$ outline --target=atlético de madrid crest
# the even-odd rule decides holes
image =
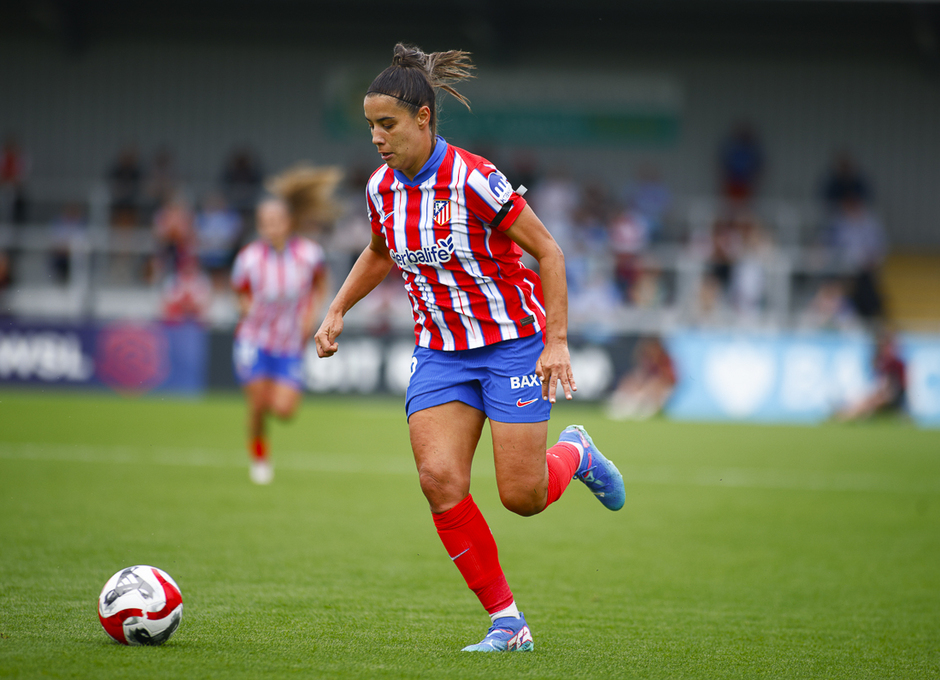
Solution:
[[[451,215],[450,206],[450,200],[434,200],[434,213],[433,218],[435,223],[442,226],[446,225],[450,220]]]

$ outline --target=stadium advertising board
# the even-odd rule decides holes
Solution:
[[[412,354],[414,349],[413,336],[406,338],[387,338],[343,333],[340,351],[328,359],[320,359],[313,344],[308,345],[304,358],[305,388],[313,393],[356,393],[367,394],[381,391],[404,396],[410,379]],[[610,348],[572,343],[571,356],[578,387],[578,398],[591,401],[603,398],[610,390],[616,369]]]
[[[196,325],[175,325],[120,323],[104,324],[64,324],[32,323],[4,318],[0,323],[0,385],[18,384],[40,386],[111,388],[119,392],[132,394],[153,391],[193,394],[203,392],[206,382],[206,332]]]
[[[667,408],[667,414],[675,419],[696,420],[814,423],[828,419],[839,408],[860,398],[872,388],[875,380],[872,367],[874,345],[870,337],[829,334],[793,335],[740,335],[725,333],[688,332],[671,335],[666,344],[675,362],[679,376],[678,386]],[[911,417],[921,426],[940,427],[940,337],[907,335],[899,337],[899,347],[907,368],[907,409]]]

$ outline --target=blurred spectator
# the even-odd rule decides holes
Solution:
[[[859,197],[850,197],[843,200],[832,220],[830,228],[830,247],[842,265],[849,269],[852,283],[849,297],[856,311],[863,319],[870,320],[882,318],[884,310],[878,277],[880,267],[888,250],[884,230],[880,222],[868,206]]]
[[[70,202],[64,206],[63,210],[50,226],[50,236],[51,246],[49,254],[49,265],[54,278],[58,283],[63,284],[68,283],[71,273],[72,251],[87,238],[87,223],[83,204],[76,202]]]
[[[584,244],[587,252],[593,257],[607,257],[611,256],[610,245],[610,233],[609,226],[617,208],[606,185],[596,180],[583,184],[578,207],[574,214],[574,225],[573,238]]]
[[[853,157],[846,150],[837,154],[823,184],[823,198],[830,211],[838,211],[846,201],[856,200],[865,203],[870,203],[872,196],[869,181],[861,171]]]
[[[242,233],[242,222],[239,213],[229,206],[220,192],[211,192],[204,199],[201,209],[195,219],[197,252],[200,264],[212,279],[217,288],[228,286],[228,273],[237,251]]]
[[[831,278],[822,282],[810,302],[807,308],[801,315],[801,324],[807,328],[822,330],[849,330],[857,327],[857,316],[847,295],[845,283],[837,278]]]
[[[151,268],[151,281],[159,281],[162,277],[172,275],[178,271],[182,262],[195,257],[196,243],[193,214],[183,197],[178,194],[158,210],[154,217],[153,230],[157,253]]]
[[[152,216],[159,207],[170,201],[177,190],[179,180],[172,151],[166,146],[161,146],[155,153],[152,161],[147,171],[144,190],[146,207],[148,216]]]
[[[634,209],[623,209],[615,214],[609,225],[609,245],[614,257],[614,281],[623,302],[633,303],[636,292],[635,288],[641,275],[643,254],[648,248],[651,230],[649,222],[643,214]]]
[[[364,205],[364,191],[372,170],[366,167],[360,166],[353,169],[347,174],[338,198],[342,205],[341,212],[342,216],[326,240],[325,247],[331,262],[331,274],[337,281],[342,281],[371,239],[371,226]]]
[[[24,224],[27,220],[28,205],[25,185],[29,170],[29,161],[15,136],[9,135],[6,139],[0,154],[0,223]]]
[[[12,267],[9,255],[4,251],[0,250],[0,292],[10,287],[13,281]]]
[[[732,222],[737,244],[731,268],[729,287],[730,300],[735,310],[746,315],[752,315],[760,311],[764,305],[766,294],[766,279],[772,253],[772,244],[765,230],[754,214],[742,213],[736,216]]]
[[[583,262],[587,267],[577,288],[570,296],[570,321],[579,326],[579,334],[593,342],[605,344],[616,330],[614,311],[623,301],[608,271],[600,261],[587,259]]]
[[[655,308],[664,306],[667,301],[667,292],[663,281],[662,270],[658,262],[650,256],[645,256],[638,273],[638,277],[632,289],[630,302],[637,308]]]
[[[209,278],[200,268],[198,260],[192,256],[185,256],[180,262],[176,271],[165,279],[162,297],[163,320],[172,323],[196,322],[201,323],[205,321],[211,303],[212,293],[212,284]]]
[[[732,321],[730,310],[728,306],[722,283],[714,273],[708,271],[703,278],[699,287],[697,304],[694,309],[694,323],[698,325],[707,326],[721,325]]]
[[[220,180],[227,201],[230,206],[241,214],[244,225],[253,224],[253,217],[256,205],[262,189],[263,173],[260,163],[255,154],[247,147],[242,147],[234,150],[225,162],[222,171]]]
[[[634,364],[632,369],[620,380],[607,405],[607,416],[616,420],[632,419],[637,420],[645,420],[659,413],[664,408],[674,389],[677,382],[677,378],[673,362],[661,339],[655,336],[639,340],[634,351]]]
[[[672,200],[671,192],[662,178],[660,170],[650,162],[644,162],[638,167],[634,181],[626,187],[623,193],[624,204],[632,207],[646,218],[649,226],[649,240],[655,240],[663,234],[665,217],[670,207]]]
[[[718,287],[718,291],[723,297],[730,285],[733,267],[741,248],[739,231],[736,229],[734,221],[729,217],[719,216],[713,223],[711,234],[710,252],[708,256],[708,274]]]
[[[556,169],[548,174],[546,178],[537,183],[525,197],[531,201],[541,219],[566,256],[572,251],[573,225],[573,218],[579,202],[579,187],[570,176],[565,169]]]
[[[749,202],[756,194],[764,169],[764,155],[757,136],[752,126],[746,122],[739,122],[720,146],[719,167],[722,192],[725,198],[734,204],[743,204]]]
[[[900,412],[904,409],[906,394],[906,366],[899,354],[896,342],[892,335],[885,333],[878,338],[873,359],[873,368],[875,376],[875,383],[871,391],[858,400],[837,412],[836,419],[842,421],[866,418],[880,412]]]
[[[538,165],[535,157],[531,152],[525,151],[519,151],[514,156],[509,170],[507,172],[507,176],[514,189],[523,186],[528,190],[532,190],[538,185],[539,181]]]
[[[406,291],[400,282],[401,273],[397,266],[393,265],[390,274],[364,299],[359,304],[363,306],[363,316],[369,333],[378,336],[384,336],[395,329],[395,320],[407,319],[411,304]]]
[[[128,146],[121,150],[116,160],[109,170],[107,176],[109,183],[111,215],[111,222],[113,226],[124,228],[137,226],[140,222],[141,193],[143,176],[137,149],[133,146]]]
[[[595,287],[599,278],[603,278],[606,284],[612,283],[614,274],[615,259],[610,247],[610,234],[608,228],[610,216],[610,201],[605,187],[595,181],[583,186],[581,196],[572,216],[570,235],[566,257],[566,269],[570,292],[576,295],[588,286]]]

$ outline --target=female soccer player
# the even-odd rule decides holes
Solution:
[[[323,249],[316,243],[295,233],[301,223],[326,217],[333,213],[332,193],[340,174],[334,169],[296,168],[270,181],[271,195],[260,202],[256,212],[260,238],[243,248],[236,257],[232,273],[232,284],[238,295],[241,317],[236,330],[233,357],[236,374],[243,387],[248,407],[248,446],[251,457],[250,478],[257,484],[271,483],[273,476],[265,424],[269,415],[285,420],[292,418],[301,399],[302,383],[302,353],[311,335],[327,292],[328,278]]]
[[[364,113],[383,163],[368,182],[367,201],[374,234],[330,306],[315,339],[320,357],[336,353],[345,313],[384,279],[394,262],[401,271],[414,308],[416,344],[406,402],[410,436],[421,487],[429,503],[437,531],[452,560],[491,617],[492,625],[481,642],[464,648],[468,651],[523,651],[533,649],[532,636],[500,566],[494,537],[469,493],[472,461],[486,418],[490,419],[498,489],[505,508],[524,516],[537,514],[559,498],[574,475],[585,482],[606,507],[617,511],[624,503],[624,485],[618,469],[601,455],[582,426],[567,427],[556,444],[546,452],[547,422],[558,384],[569,400],[575,388],[567,346],[567,297],[563,254],[544,226],[502,174],[487,160],[451,145],[436,134],[436,88],[440,87],[466,105],[468,101],[447,83],[469,77],[472,66],[465,52],[428,53],[398,44],[391,65],[374,80],[364,98]],[[541,277],[519,263],[523,248],[538,261]]]

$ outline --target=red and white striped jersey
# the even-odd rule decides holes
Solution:
[[[544,330],[545,312],[539,275],[520,264],[522,249],[504,233],[521,213],[527,202],[513,191],[505,176],[485,159],[448,144],[439,137],[431,157],[413,181],[384,165],[371,176],[366,193],[373,233],[383,237],[403,277],[413,306],[416,342],[421,347],[451,351],[475,348],[514,338],[532,336]]]
[[[315,276],[325,265],[324,251],[318,244],[304,237],[292,237],[280,252],[263,240],[251,242],[240,251],[233,265],[231,283],[236,292],[251,293],[251,303],[249,311],[241,320],[236,330],[236,340],[249,342],[275,355],[299,354],[303,348],[303,317],[309,301]]]

